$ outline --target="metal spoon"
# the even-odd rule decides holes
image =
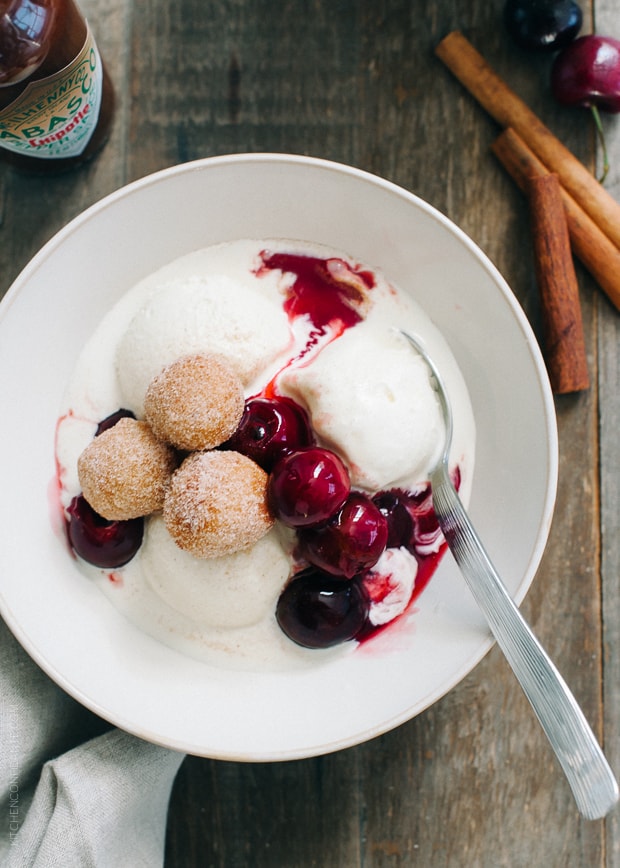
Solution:
[[[443,381],[434,363],[420,342],[405,332],[401,332],[430,368],[431,382],[437,393],[445,426],[445,442],[443,452],[430,477],[434,508],[445,539],[473,595],[486,618],[497,641],[533,708],[566,775],[579,810],[588,820],[603,818],[619,800],[618,784],[592,731],[571,691],[521,615],[494,567],[461,502],[450,478],[448,464],[453,428],[451,407]]]

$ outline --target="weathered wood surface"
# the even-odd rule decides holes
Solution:
[[[502,75],[588,167],[596,166],[596,138],[587,113],[556,107],[547,88],[548,58],[526,57],[509,42],[501,26],[501,2],[438,0],[426,4],[408,0],[175,0],[83,0],[118,89],[119,105],[111,141],[95,162],[74,173],[43,181],[0,168],[0,293],[52,234],[89,204],[128,181],[180,161],[227,152],[280,151],[326,157],[375,172],[415,192],[448,215],[480,245],[507,278],[539,334],[540,306],[534,281],[526,203],[488,150],[497,129],[432,54],[435,44],[451,29],[461,29]],[[323,758],[272,765],[239,764],[188,758],[179,773],[171,801],[166,852],[167,867],[206,866],[217,868],[379,868],[397,866],[620,867],[619,811],[603,822],[586,822],[577,815],[569,790],[529,708],[499,652],[495,648],[456,689],[418,718],[367,744]],[[592,386],[588,392],[556,399],[560,442],[560,477],[556,512],[544,561],[522,609],[574,691],[620,773],[620,459],[617,433],[620,420],[619,317],[582,269],[578,269]],[[587,26],[620,37],[620,12],[614,0],[583,4]],[[620,198],[620,128],[615,118],[606,119],[613,166],[607,186]]]

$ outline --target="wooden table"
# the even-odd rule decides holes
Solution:
[[[118,107],[111,139],[97,160],[75,172],[43,181],[0,168],[0,291],[4,291],[37,249],[70,219],[105,194],[146,173],[193,158],[233,152],[272,151],[309,154],[348,163],[393,180],[442,210],[475,240],[504,274],[538,333],[541,321],[525,201],[488,149],[498,129],[432,53],[437,42],[452,29],[461,29],[498,71],[587,166],[594,169],[597,157],[596,136],[587,112],[557,107],[547,89],[548,58],[525,56],[509,40],[501,24],[501,3],[397,0],[270,0],[83,0],[118,91]],[[495,648],[456,689],[417,718],[372,742],[329,756],[280,764],[239,764],[188,757],[181,768],[171,799],[166,854],[166,867],[339,868],[394,866],[586,866],[620,866],[620,810],[599,823],[580,820],[567,785],[542,733],[501,654]],[[577,696],[616,770],[620,772],[620,451],[620,318],[586,272],[577,266],[592,385],[589,391],[556,399],[560,444],[559,493],[547,551],[522,609]],[[587,30],[596,12],[597,32],[620,36],[620,11],[613,0],[583,2]],[[609,115],[605,120],[613,160],[607,188],[620,198],[620,126]]]

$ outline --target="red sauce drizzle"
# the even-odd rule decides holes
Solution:
[[[271,253],[265,250],[260,253],[262,264],[256,271],[258,277],[272,269],[295,275],[293,282],[285,291],[284,309],[291,321],[302,316],[307,316],[315,327],[323,334],[329,325],[341,331],[353,326],[363,319],[359,309],[365,302],[366,292],[375,286],[375,278],[371,271],[354,268],[340,258],[325,258],[289,253]]]
[[[261,263],[254,272],[259,278],[274,270],[293,276],[292,282],[284,288],[285,299],[283,308],[291,324],[299,318],[307,318],[312,325],[305,345],[283,368],[299,363],[322,341],[329,342],[337,338],[346,330],[361,322],[368,292],[377,284],[372,271],[354,267],[341,258],[324,258],[300,254],[263,250],[260,254]],[[278,371],[258,394],[268,398],[278,396],[277,381],[281,371]]]

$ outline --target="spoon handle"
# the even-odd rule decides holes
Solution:
[[[497,641],[533,708],[566,775],[579,810],[587,819],[603,818],[618,801],[619,794],[617,782],[592,731],[571,691],[523,618],[490,560],[449,478],[445,463],[441,463],[431,476],[434,508],[446,541],[473,595],[486,618]]]

